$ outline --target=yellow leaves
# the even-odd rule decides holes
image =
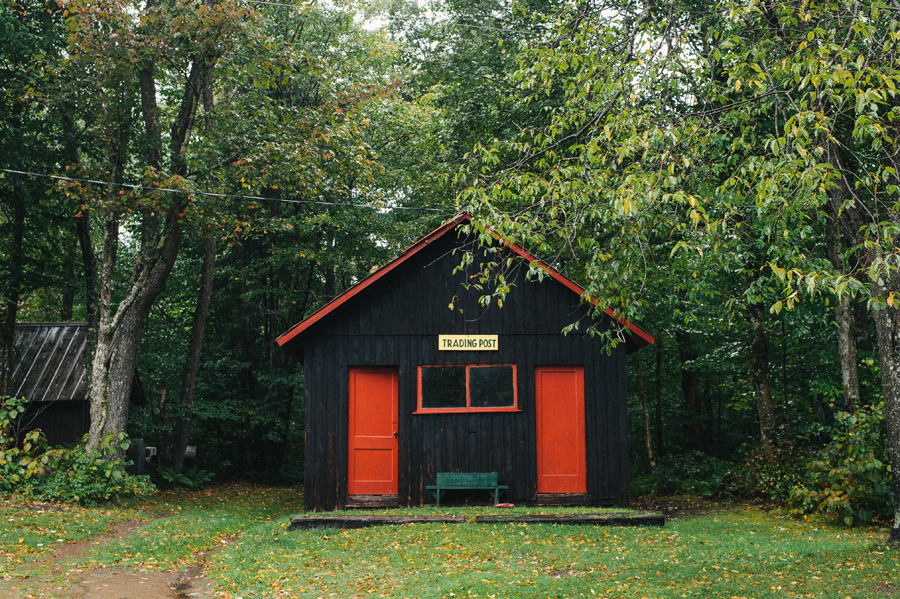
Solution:
[[[782,280],[785,280],[787,276],[787,269],[781,268],[774,264],[769,264],[769,267],[778,278]]]
[[[696,210],[691,210],[689,214],[689,216],[691,220],[695,225],[699,224],[702,218],[701,214]]]

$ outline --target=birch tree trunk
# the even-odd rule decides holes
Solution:
[[[115,435],[126,430],[131,387],[140,341],[152,304],[163,289],[177,257],[180,246],[182,233],[180,220],[175,216],[171,217],[158,247],[143,254],[132,280],[125,298],[112,314],[111,285],[117,247],[119,220],[113,215],[107,215],[103,254],[103,268],[99,307],[100,313],[95,354],[91,365],[90,404],[91,427],[88,435],[87,450],[94,451],[108,435]]]

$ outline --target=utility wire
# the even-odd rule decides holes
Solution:
[[[298,4],[291,4],[274,2],[259,0],[248,0],[248,4],[258,4],[276,6],[292,8],[302,8],[305,6]]]
[[[0,168],[0,172],[59,180],[117,187],[145,191],[175,193],[230,199],[239,199],[297,204],[332,206],[340,207],[382,210],[407,210],[437,212],[448,214],[454,214],[457,212],[438,208],[380,205],[358,204],[311,200],[304,200],[277,198],[271,198],[259,196],[173,189],[174,188],[155,187],[96,180],[77,178]]]
[[[534,34],[535,30],[494,27],[486,25],[482,25],[471,23],[464,23],[459,21],[451,22],[451,26],[473,29],[478,29],[510,34]],[[247,0],[247,4],[276,6],[290,8],[303,8],[303,5],[282,3],[260,0]],[[386,21],[399,20],[411,20],[419,18],[420,15],[387,15],[378,17]],[[442,25],[448,22],[445,20],[438,23]]]

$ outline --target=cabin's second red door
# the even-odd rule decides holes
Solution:
[[[537,485],[537,493],[542,494],[571,494],[586,493],[586,459],[585,444],[583,367],[579,366],[536,367]]]
[[[398,371],[394,368],[358,368],[350,368],[349,393],[349,422],[348,495],[398,495]]]

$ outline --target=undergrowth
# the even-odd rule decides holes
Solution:
[[[146,497],[156,491],[148,477],[127,475],[125,469],[130,463],[123,459],[130,443],[126,434],[109,435],[102,440],[97,450],[88,453],[83,443],[73,448],[49,447],[41,430],[33,430],[24,434],[21,443],[17,441],[15,424],[25,409],[26,400],[8,397],[0,398],[0,495],[14,494],[31,499],[93,505],[114,499]]]

